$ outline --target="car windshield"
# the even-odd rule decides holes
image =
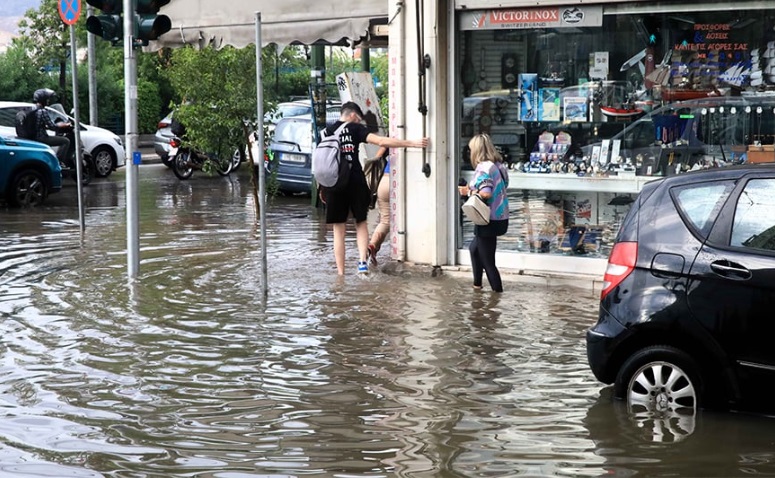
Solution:
[[[279,108],[280,117],[298,116],[299,115],[308,114],[312,111],[310,106],[287,106]]]
[[[302,151],[310,151],[312,148],[312,130],[310,121],[292,120],[288,121],[282,121],[278,123],[274,133],[274,141],[280,143],[298,145]]]

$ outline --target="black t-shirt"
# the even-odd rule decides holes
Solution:
[[[349,123],[342,131],[340,137],[341,153],[349,156],[351,163],[351,172],[358,172],[363,176],[362,168],[359,157],[359,150],[360,144],[365,143],[369,132],[366,126],[358,123]],[[325,132],[326,136],[332,134],[342,125],[342,121],[337,121],[336,123],[326,128]]]

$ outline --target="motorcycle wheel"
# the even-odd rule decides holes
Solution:
[[[220,159],[212,159],[215,166],[215,168],[219,175],[224,176],[228,176],[234,168],[234,163],[233,158],[224,158]]]
[[[83,186],[87,186],[92,180],[96,174],[96,168],[93,161],[85,155],[82,159],[81,184]],[[77,182],[77,172],[73,170],[73,180]]]
[[[179,150],[172,160],[172,168],[175,175],[181,180],[187,180],[193,175],[193,168],[190,164],[190,151],[186,149],[187,150]]]
[[[232,157],[232,161],[233,165],[232,167],[232,171],[236,171],[240,166],[242,161],[243,161],[243,153],[240,147],[236,149]]]

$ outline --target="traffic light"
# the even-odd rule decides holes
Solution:
[[[135,18],[136,22],[136,38],[145,46],[151,40],[155,40],[160,36],[167,32],[171,29],[171,22],[168,16],[164,15],[158,15],[159,9],[170,2],[170,0],[135,0],[136,10],[136,14]]]
[[[122,0],[85,0],[88,4],[103,12],[104,14],[88,16],[86,23],[87,31],[106,40],[110,41],[115,44],[121,41],[123,37],[123,20],[121,16],[123,5]]]

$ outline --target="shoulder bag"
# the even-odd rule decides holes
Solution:
[[[482,198],[477,194],[472,194],[462,207],[462,211],[469,220],[476,225],[481,226],[488,225],[490,221],[490,208]]]

